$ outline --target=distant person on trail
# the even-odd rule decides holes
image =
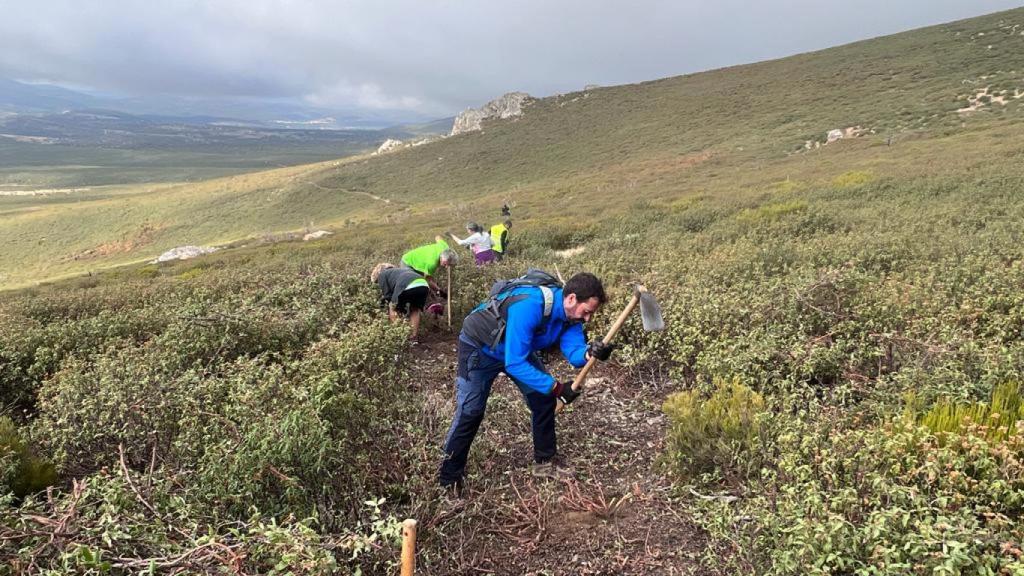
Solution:
[[[512,225],[511,220],[506,220],[491,227],[490,232],[492,243],[492,247],[497,261],[502,261],[508,246],[508,232]]]
[[[502,207],[501,214],[503,218],[510,218],[511,216],[510,208],[507,203],[504,203]]]
[[[490,234],[484,231],[481,225],[474,222],[469,222],[466,227],[467,231],[470,235],[465,239],[461,239],[453,234],[449,234],[452,239],[460,245],[465,246],[469,246],[474,253],[476,266],[481,266],[489,264],[495,261],[496,257],[492,247],[492,240]]]
[[[476,308],[465,318],[458,342],[456,413],[444,442],[445,457],[439,469],[439,484],[454,495],[461,496],[464,475],[471,444],[482,422],[493,382],[499,373],[505,372],[521,391],[532,415],[532,431],[535,462],[530,470],[534,476],[548,478],[569,474],[569,470],[556,463],[555,413],[557,400],[569,404],[582,393],[571,390],[571,382],[560,382],[545,371],[537,353],[558,343],[564,357],[575,367],[583,367],[591,356],[602,361],[608,359],[614,347],[599,340],[586,344],[583,326],[607,299],[600,279],[589,273],[575,274],[563,287],[557,279],[540,270],[531,270],[521,278],[496,283],[492,288],[490,298]]]
[[[434,274],[439,267],[450,267],[457,262],[458,256],[448,245],[441,236],[436,236],[434,243],[416,248],[405,253],[401,258],[402,266],[420,273],[426,280],[431,290],[443,297],[447,297],[447,293],[439,288],[434,278]]]
[[[389,263],[380,263],[372,271],[370,276],[372,282],[377,282],[381,291],[381,303],[387,306],[390,320],[394,322],[398,321],[400,315],[408,317],[410,322],[411,330],[410,338],[414,340],[417,338],[420,321],[430,289],[426,280],[418,272],[404,267],[398,268]]]

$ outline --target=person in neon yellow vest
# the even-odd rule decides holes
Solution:
[[[512,225],[511,220],[506,220],[491,227],[490,234],[492,241],[492,248],[498,261],[502,260],[508,245],[508,232]]]

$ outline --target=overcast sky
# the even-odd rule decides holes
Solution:
[[[351,0],[0,0],[0,77],[51,82],[127,94],[171,94],[183,96],[247,96],[293,98],[327,107],[398,110],[432,116],[446,116],[515,89],[539,96],[579,89],[588,84],[622,84],[778,57],[1024,5],[1024,0],[624,0],[617,2],[598,0]]]

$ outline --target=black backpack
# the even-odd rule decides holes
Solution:
[[[504,337],[507,320],[507,308],[512,304],[526,298],[526,293],[510,296],[506,294],[518,287],[531,286],[538,287],[543,295],[543,318],[545,322],[551,315],[554,304],[554,288],[563,288],[563,283],[546,271],[530,268],[526,274],[518,278],[498,281],[492,285],[487,302],[470,313],[463,322],[462,333],[479,345],[486,345],[495,349]],[[538,329],[544,330],[543,325]]]

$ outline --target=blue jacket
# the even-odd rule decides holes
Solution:
[[[551,394],[556,382],[554,378],[529,362],[530,354],[549,348],[558,341],[563,355],[570,364],[578,368],[586,364],[586,343],[582,322],[569,323],[564,310],[562,288],[553,288],[553,304],[551,314],[545,323],[543,316],[544,301],[542,291],[536,287],[520,287],[512,290],[507,296],[526,294],[526,298],[513,303],[507,308],[507,323],[504,337],[497,347],[483,346],[482,352],[495,359],[504,361],[506,373],[516,380],[543,394]]]

